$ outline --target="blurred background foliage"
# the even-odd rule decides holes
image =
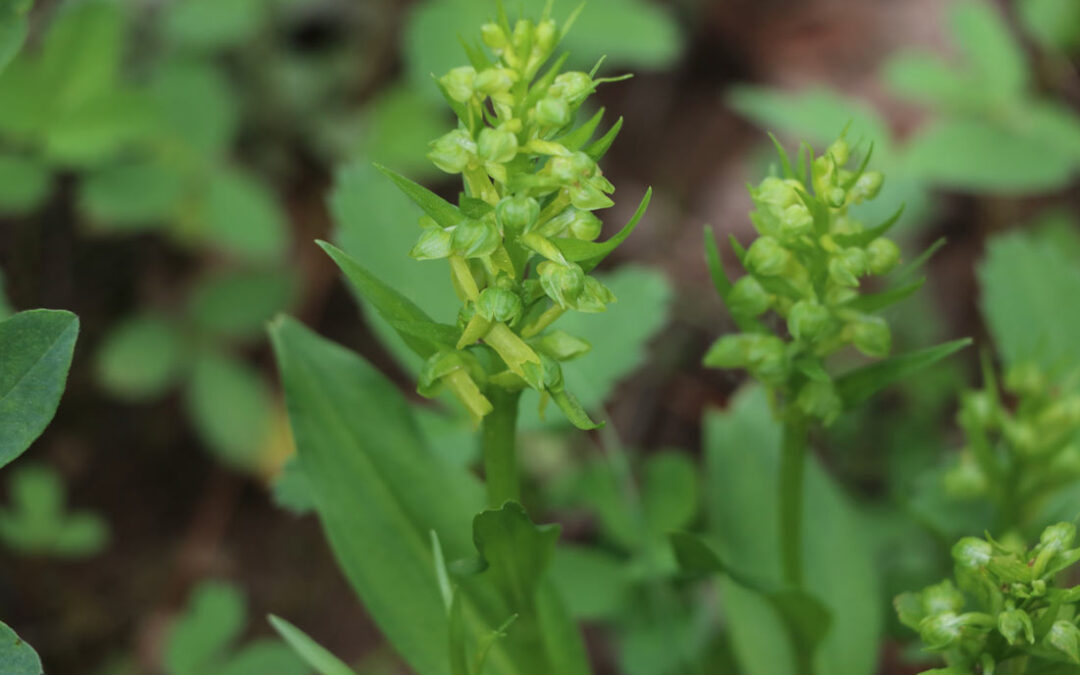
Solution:
[[[452,124],[431,78],[460,63],[460,40],[492,14],[487,2],[468,0],[38,0],[28,20],[0,24],[0,186],[0,315],[38,305],[76,310],[85,326],[64,404],[50,432],[6,474],[0,518],[0,607],[54,673],[305,673],[260,618],[269,611],[287,616],[366,675],[404,673],[345,584],[312,517],[307,480],[289,460],[293,448],[262,328],[282,310],[369,358],[405,388],[419,364],[374,312],[357,313],[350,293],[312,239],[330,239],[438,319],[448,292],[441,267],[409,261],[419,211],[371,166],[376,160],[440,190],[449,185],[426,159],[427,143]],[[1080,329],[1080,4],[1076,0],[910,1],[590,0],[565,44],[574,66],[637,75],[599,92],[609,120],[627,117],[604,170],[620,190],[605,227],[621,227],[648,184],[657,188],[651,209],[636,234],[604,267],[604,281],[622,301],[599,317],[567,317],[565,329],[603,347],[565,367],[565,375],[588,409],[613,422],[602,432],[582,436],[526,398],[523,409],[530,509],[564,525],[551,573],[583,623],[599,673],[795,673],[794,655],[779,647],[785,627],[766,597],[729,582],[681,580],[666,533],[686,528],[706,534],[726,559],[751,568],[776,559],[774,489],[777,434],[760,393],[697,365],[709,342],[731,328],[710,287],[700,245],[702,224],[744,240],[750,233],[745,185],[770,170],[768,130],[789,147],[804,139],[820,147],[844,129],[888,176],[884,192],[858,215],[878,223],[904,206],[899,232],[909,255],[944,237],[949,243],[928,263],[925,289],[897,309],[897,349],[973,334],[980,349],[915,378],[819,439],[809,487],[808,577],[829,601],[834,618],[816,667],[833,675],[916,672],[925,660],[889,611],[892,594],[937,580],[948,568],[946,541],[986,528],[992,505],[949,488],[965,440],[954,420],[961,392],[982,386],[978,351],[998,371],[1035,363],[1063,393],[1075,387]],[[449,400],[428,406],[406,392],[435,462],[471,466],[476,452],[468,422]],[[1037,523],[1074,518],[1080,489],[1073,479],[1040,504]],[[556,16],[568,15],[577,2],[556,0]]]

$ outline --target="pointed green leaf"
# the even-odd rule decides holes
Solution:
[[[552,240],[568,260],[581,263],[581,267],[587,272],[594,268],[631,234],[643,216],[651,200],[652,189],[648,188],[638,208],[629,222],[620,231],[605,242],[590,242],[568,238],[559,238]]]
[[[968,346],[973,342],[970,338],[963,338],[870,364],[845,374],[836,380],[837,392],[843,401],[845,408],[850,409],[860,404],[879,391],[899,380],[914,374]]]
[[[925,284],[926,278],[921,278],[915,282],[877,293],[863,294],[843,306],[864,313],[873,313],[897,303],[917,292]]]
[[[79,328],[78,318],[69,312],[48,310],[33,310],[14,315],[0,322],[0,432],[0,468],[23,453],[44,430],[55,414],[66,380]]]
[[[274,615],[270,615],[268,619],[272,626],[301,657],[320,675],[355,675],[354,671],[346,665],[330,652],[292,624]]]
[[[375,163],[375,167],[393,181],[396,186],[440,226],[447,228],[455,226],[464,218],[459,209],[426,188],[386,167]]]
[[[588,146],[585,151],[593,160],[599,162],[606,154],[621,130],[623,125],[623,119],[621,116],[604,136]]]
[[[205,672],[225,654],[230,644],[239,637],[246,623],[246,610],[244,597],[236,587],[228,583],[216,581],[205,581],[194,589],[184,613],[173,626],[165,642],[163,660],[168,672],[173,675],[198,675]]]

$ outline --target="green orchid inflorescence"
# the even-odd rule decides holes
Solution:
[[[594,212],[614,205],[609,195],[615,190],[597,165],[621,128],[621,119],[599,139],[591,140],[603,117],[603,109],[578,126],[576,113],[600,84],[624,78],[597,79],[594,72],[561,72],[566,55],[547,65],[573,18],[561,30],[551,18],[550,2],[539,21],[521,19],[512,25],[500,5],[497,20],[482,27],[482,45],[466,46],[471,65],[454,68],[436,81],[458,119],[458,127],[433,142],[428,156],[441,171],[462,176],[464,187],[457,206],[443,202],[402,177],[385,170],[428,214],[421,219],[422,231],[410,255],[419,261],[448,260],[454,289],[462,302],[451,348],[441,348],[429,357],[420,377],[419,392],[428,397],[449,389],[477,422],[490,413],[489,387],[514,392],[530,387],[553,399],[575,425],[587,429],[595,426],[573,396],[565,390],[560,363],[589,351],[588,342],[549,328],[565,311],[602,312],[616,298],[590,271],[630,233],[647,206],[648,192],[632,222],[610,241],[599,243],[602,224]]]
[[[770,176],[750,190],[756,209],[750,217],[759,235],[746,251],[732,239],[734,249],[747,274],[732,284],[724,278],[717,281],[724,301],[743,332],[721,337],[704,358],[707,366],[723,368],[745,368],[786,403],[792,404],[806,417],[830,423],[842,412],[842,400],[824,366],[824,359],[850,344],[868,357],[881,358],[891,353],[891,330],[885,321],[872,313],[883,306],[882,297],[860,292],[863,278],[887,274],[897,266],[901,255],[897,244],[883,236],[899,217],[899,213],[878,227],[867,228],[849,212],[851,206],[874,199],[885,182],[882,173],[866,169],[871,155],[868,151],[858,166],[847,168],[853,159],[850,145],[843,136],[817,158],[806,145],[800,151],[795,170],[779,145],[784,176]],[[786,322],[786,336],[776,335],[759,319],[771,310]],[[888,301],[900,300],[906,294],[895,293]]]
[[[948,668],[925,671],[941,675],[962,675],[1035,672],[1038,668],[1061,664],[1080,665],[1080,628],[1077,624],[1080,587],[1064,588],[1058,584],[1064,572],[1080,561],[1080,548],[1075,547],[1076,527],[1069,523],[1058,523],[1044,529],[1037,545],[1028,550],[1023,543],[966,537],[957,542],[952,551],[956,583],[947,580],[918,592],[900,594],[894,602],[901,623],[919,632],[927,650],[943,654]]]
[[[1052,494],[1080,479],[1080,393],[1071,390],[1069,385],[1055,385],[1042,369],[1032,363],[1021,363],[1007,370],[1000,391],[989,364],[984,368],[986,384],[983,389],[966,393],[963,397],[958,420],[965,433],[966,443],[957,462],[945,475],[945,488],[954,498],[990,500],[996,508],[1000,532],[1007,533],[1025,526],[1037,518],[1041,507]],[[1006,394],[1016,405],[1006,405]]]

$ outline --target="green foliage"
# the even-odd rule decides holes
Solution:
[[[1019,0],[1016,6],[1020,18],[1029,33],[1033,36],[1046,48],[1075,52],[1080,49],[1080,6],[1070,0]]]
[[[956,586],[949,579],[916,593],[905,593],[895,598],[894,605],[902,623],[919,632],[926,649],[941,654],[949,666],[964,673],[978,666],[984,672],[1022,667],[1024,672],[1042,672],[1053,664],[1080,664],[1080,629],[1076,624],[1076,604],[1080,598],[1080,587],[1060,588],[1060,576],[1080,559],[1080,549],[1072,548],[1077,530],[1072,523],[1058,523],[1043,530],[1038,544],[1030,548],[1021,540],[999,541],[969,537],[959,540],[952,550],[955,567]],[[1063,670],[1048,670],[1044,672],[1070,672],[1062,665]]]
[[[226,675],[306,675],[312,671],[284,643],[268,639],[257,639],[240,646],[236,646],[247,621],[244,596],[237,588],[224,582],[206,581],[197,586],[192,593],[184,613],[176,619],[166,638],[163,659],[164,671],[170,675],[200,675],[211,672]]]
[[[18,635],[8,626],[0,621],[0,667],[6,675],[43,675],[43,667],[39,657],[30,645],[20,639]]]
[[[354,671],[343,663],[328,651],[290,623],[278,617],[271,615],[268,619],[274,628],[296,652],[306,662],[320,675],[354,675]]]
[[[0,467],[9,463],[25,451],[42,432],[54,416],[62,394],[70,365],[79,326],[78,318],[66,311],[33,310],[14,315],[0,322],[0,430]]]
[[[99,351],[97,361],[98,380],[112,395],[125,399],[137,401],[157,397],[174,385],[181,373],[186,367],[187,354],[180,329],[173,321],[163,316],[143,315],[128,320],[113,327]]]
[[[48,468],[32,466],[21,466],[11,474],[9,481],[10,508],[0,510],[0,538],[7,547],[21,554],[70,558],[80,558],[98,554],[106,545],[109,537],[107,524],[98,514],[82,511],[65,513],[64,491],[60,476]]]

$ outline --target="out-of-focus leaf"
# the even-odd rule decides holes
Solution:
[[[286,460],[273,484],[273,499],[278,506],[298,515],[304,515],[314,510],[314,497],[311,492],[311,487],[300,465],[298,458],[294,455]]]
[[[207,230],[205,234],[207,243],[247,260],[258,261],[277,261],[284,255],[288,242],[288,224],[274,193],[252,175],[236,170],[224,170],[214,176],[209,188],[206,218]]]
[[[198,432],[211,451],[228,464],[241,469],[252,470],[259,466],[260,454],[269,432],[272,415],[272,401],[269,386],[261,376],[242,362],[208,350],[197,356],[190,381],[185,393],[187,407]]]
[[[942,60],[938,55],[919,51],[901,51],[887,60],[883,73],[883,80],[897,93],[913,101],[946,109],[977,111],[985,107],[987,98],[978,86],[978,82],[969,78]]]
[[[90,173],[81,183],[79,196],[80,206],[100,229],[126,231],[159,228],[168,224],[176,209],[184,188],[183,176],[156,162],[138,162],[113,165]]]
[[[647,526],[654,534],[663,535],[686,527],[697,513],[700,490],[696,466],[686,454],[672,451],[651,454],[644,465],[641,488],[642,511]]]
[[[111,394],[128,400],[141,400],[159,396],[176,382],[186,364],[186,354],[180,327],[174,322],[164,317],[155,315],[142,315],[127,320],[112,328],[104,339],[97,356],[96,368],[99,381]]]
[[[988,89],[997,100],[1015,99],[1022,95],[1027,85],[1028,69],[1024,54],[1001,15],[991,4],[982,0],[960,0],[949,7],[949,21],[955,41],[963,54],[970,73],[977,77],[984,89]]]
[[[619,558],[602,550],[578,546],[560,546],[555,550],[550,577],[567,604],[569,611],[574,617],[584,621],[616,618],[628,599],[631,588],[631,579],[626,566]]]
[[[0,155],[0,211],[17,214],[27,213],[37,208],[48,195],[51,188],[51,175],[49,169],[34,159],[14,155]]]
[[[836,389],[846,408],[853,408],[866,400],[875,393],[906,377],[910,376],[929,367],[971,344],[971,338],[964,338],[896,356],[864,366],[840,376],[836,381]]]
[[[44,151],[51,163],[76,168],[94,167],[114,158],[127,147],[145,139],[156,129],[150,103],[141,92],[116,89],[104,92],[82,103],[78,108],[68,111],[53,112],[44,131]]]
[[[264,16],[270,7],[270,0],[185,0],[167,4],[162,19],[165,39],[183,48],[197,50],[217,50],[237,45],[250,39],[259,28]]]
[[[7,2],[0,10],[0,72],[4,69],[22,46],[28,33],[28,21],[26,16],[34,0],[28,2]]]
[[[1080,48],[1080,5],[1073,0],[1020,0],[1016,5],[1019,16],[1028,32],[1046,48],[1075,51]]]
[[[275,640],[262,639],[253,641],[245,645],[232,655],[214,672],[219,675],[309,675],[312,669],[288,646]]]
[[[31,646],[20,638],[8,625],[0,621],[0,671],[8,675],[43,675],[43,667],[39,657]]]
[[[430,140],[438,137],[445,133],[450,126],[442,105],[435,105],[430,97],[417,92],[413,87],[397,86],[383,93],[367,107],[367,116],[362,144],[362,154],[382,164],[394,167],[408,175],[420,176],[438,174],[437,170],[426,157]]]
[[[908,169],[923,180],[951,188],[979,192],[1021,193],[1053,190],[1066,185],[1077,170],[1077,162],[1068,152],[1036,142],[1009,129],[980,121],[956,119],[942,119],[930,124],[916,135],[907,146],[905,158]]]
[[[347,666],[330,652],[316,642],[305,633],[290,623],[276,616],[270,615],[269,621],[274,628],[299,655],[320,675],[355,675],[353,670]]]
[[[1000,355],[1008,366],[1034,361],[1048,372],[1061,374],[1080,365],[1080,343],[1075,338],[1080,332],[1080,314],[1068,310],[1080,295],[1080,267],[1076,258],[1069,256],[1061,249],[1026,234],[1018,233],[995,237],[990,242],[986,259],[979,265],[978,274],[982,290],[981,308]]]
[[[163,120],[165,141],[172,145],[180,143],[182,149],[202,157],[221,156],[233,140],[239,118],[238,103],[232,89],[219,69],[209,63],[197,60],[171,60],[164,63],[155,70],[148,88],[156,113]]]
[[[0,322],[0,432],[0,468],[9,463],[25,451],[44,430],[55,414],[66,381],[79,328],[79,318],[67,311],[33,310],[14,315]]]
[[[460,305],[450,282],[450,271],[445,261],[416,262],[408,255],[421,231],[417,223],[421,211],[366,160],[360,159],[338,172],[335,188],[330,200],[337,227],[336,238],[342,249],[373,275],[408,299],[436,321],[445,323],[456,321],[456,310]],[[393,328],[375,312],[368,312],[366,317],[384,343],[405,366],[418,370],[423,361],[399,339]]]
[[[188,313],[200,329],[214,335],[236,338],[248,338],[259,334],[266,323],[278,313],[287,309],[296,295],[297,282],[292,273],[285,269],[271,270],[246,270],[234,269],[202,279],[190,295]]]
[[[239,637],[246,623],[246,610],[243,596],[237,588],[224,582],[207,581],[200,584],[193,592],[184,613],[173,626],[165,643],[163,660],[169,675],[203,675],[223,656],[229,644]]]
[[[739,569],[748,570],[780,587],[779,525],[776,495],[779,477],[780,429],[772,417],[764,392],[756,387],[737,395],[730,412],[710,414],[706,422],[707,507],[718,555]],[[807,468],[804,513],[805,540],[804,553],[806,585],[830,612],[834,620],[815,658],[816,671],[836,675],[860,675],[874,671],[882,617],[873,560],[857,514],[812,458]],[[741,664],[763,674],[776,675],[793,672],[791,659],[782,658],[785,634],[775,632],[785,624],[779,614],[768,614],[750,600],[731,608],[732,633]]]
[[[483,489],[465,469],[451,468],[426,449],[403,396],[381,375],[359,357],[315,335],[290,319],[281,319],[270,330],[285,388],[287,403],[302,469],[310,482],[317,509],[340,565],[388,639],[419,675],[448,675],[448,620],[430,546],[430,532],[435,531],[448,560],[466,557],[472,550],[468,522],[484,503]]]
[[[59,476],[53,470],[38,466],[20,466],[10,477],[11,508],[0,510],[0,538],[7,547],[24,554],[77,558],[96,554],[106,545],[109,530],[104,520],[96,514],[84,511],[67,513],[65,509],[63,485]]]
[[[52,105],[59,110],[72,110],[80,108],[89,101],[112,89],[116,83],[125,40],[125,15],[119,3],[114,0],[89,0],[81,2],[67,3],[61,6],[44,39],[39,56],[39,85],[48,92]]]

